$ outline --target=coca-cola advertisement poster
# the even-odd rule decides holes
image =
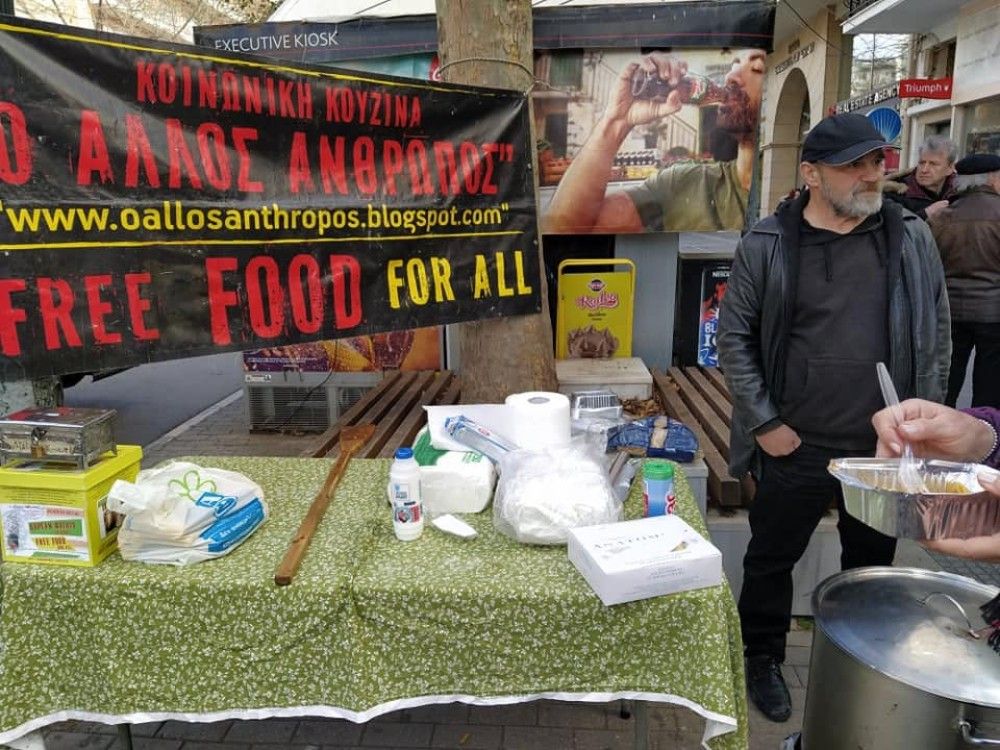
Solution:
[[[752,169],[756,159],[756,141],[766,59],[765,49],[673,49],[656,51],[588,50],[548,52],[536,56],[535,73],[546,85],[536,87],[533,101],[540,163],[540,202],[543,232],[555,234],[619,233],[740,230],[745,226]]]
[[[253,57],[9,18],[0,25],[0,378],[6,380],[100,370],[216,352],[271,348],[536,312],[540,309],[540,267],[528,100],[526,93],[399,78]],[[336,353],[350,359],[386,359],[353,346]],[[402,349],[392,337],[390,360]]]
[[[718,367],[718,353],[716,339],[718,327],[719,309],[727,288],[731,267],[728,262],[705,267],[702,272],[701,297],[701,309],[699,317],[697,362],[699,366]]]

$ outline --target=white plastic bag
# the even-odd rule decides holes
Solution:
[[[242,474],[186,462],[175,461],[156,468],[140,472],[134,483],[118,480],[112,486],[108,496],[108,509],[127,515],[118,533],[119,552],[125,560],[182,565],[223,556],[240,544],[266,520],[268,514],[261,487]]]
[[[547,448],[543,450],[515,450],[503,456],[500,463],[500,477],[494,499],[494,526],[502,533],[524,543],[544,545],[566,544],[570,528],[621,521],[624,509],[613,492],[603,459],[586,440],[574,439],[568,446]]]

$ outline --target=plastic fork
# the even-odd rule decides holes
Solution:
[[[903,440],[902,447],[902,454],[898,468],[898,475],[900,483],[904,491],[910,494],[918,494],[927,492],[909,442]],[[898,426],[904,421],[904,415],[900,403],[897,392],[884,362],[878,362],[876,366],[879,383],[885,404],[890,408]]]

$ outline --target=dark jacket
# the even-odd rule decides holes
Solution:
[[[955,194],[955,175],[949,175],[946,179],[939,194],[936,194],[919,184],[916,180],[915,169],[907,173],[892,175],[883,185],[883,192],[885,197],[898,203],[916,214],[922,219],[927,220],[926,207],[940,200],[947,200]]]
[[[949,206],[931,220],[930,226],[942,258],[953,320],[968,322],[993,323],[1000,322],[1000,195],[987,185],[960,193]]]
[[[801,196],[754,226],[739,242],[727,288],[721,307],[717,340],[720,364],[733,399],[729,469],[735,477],[743,476],[748,470],[759,470],[759,458],[753,431],[780,417],[778,407],[784,387],[785,352],[796,303],[798,264],[797,239],[807,195]],[[911,213],[888,201],[882,209],[887,235],[889,286],[889,370],[901,398],[918,397],[939,402],[945,394],[951,353],[950,322],[944,276],[937,250],[927,225]]]

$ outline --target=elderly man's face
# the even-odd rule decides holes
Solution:
[[[850,164],[835,166],[823,164],[805,165],[804,175],[811,187],[830,207],[836,215],[842,218],[864,218],[879,211],[882,205],[882,189],[884,166],[884,153],[880,150],[865,155]]]
[[[756,131],[764,81],[766,52],[761,49],[748,49],[739,51],[733,61],[731,69],[725,78],[727,97],[720,108],[718,122],[720,126],[737,135],[753,135]]]
[[[922,151],[915,173],[916,180],[919,185],[935,192],[939,192],[948,176],[954,172],[954,164],[948,161],[947,154],[934,151]]]

